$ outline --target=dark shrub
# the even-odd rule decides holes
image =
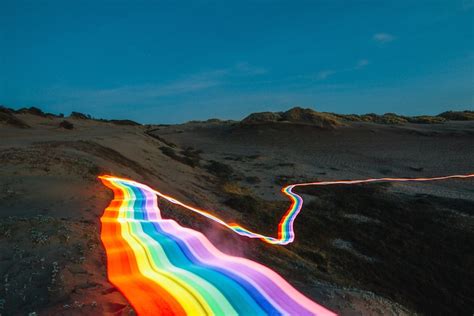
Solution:
[[[0,110],[0,122],[3,122],[12,126],[18,127],[21,128],[29,128],[30,126],[21,120],[17,118],[14,114],[10,112],[9,114],[8,109],[4,108],[3,108],[1,109]]]
[[[250,176],[245,178],[245,181],[251,184],[256,184],[261,182],[260,178],[256,176]]]
[[[194,168],[195,167],[199,165],[199,161],[200,157],[197,159],[194,157],[182,156],[177,154],[174,149],[170,147],[163,146],[159,148],[162,152],[162,153],[171,158],[175,160],[184,164],[186,164]],[[185,152],[187,151],[183,151],[183,153]]]
[[[407,118],[410,123],[427,124],[437,124],[445,122],[446,120],[445,118],[438,116],[432,116],[422,115],[424,116],[419,116],[411,117]]]
[[[226,205],[240,212],[248,213],[248,212],[252,213],[256,213],[260,210],[261,206],[258,200],[252,196],[246,195],[243,196],[233,195],[224,202]]]
[[[474,120],[474,111],[449,111],[441,113],[437,116],[442,117],[448,120],[463,121]]]
[[[89,171],[90,174],[95,177],[101,174],[102,173],[103,173],[101,168],[98,166],[94,164],[95,165],[90,166],[88,171]]]
[[[285,186],[291,183],[294,183],[295,181],[294,177],[290,176],[282,175],[277,175],[275,178],[275,184],[279,185],[280,186]]]
[[[90,119],[91,117],[92,116],[88,115],[78,112],[73,112],[75,111],[71,112],[70,116],[71,118],[82,119]]]
[[[30,114],[38,116],[44,117],[47,115],[40,109],[35,107],[31,107],[29,108],[23,108],[18,110],[17,113],[24,114]]]
[[[266,225],[271,222],[273,218],[272,213],[281,211],[286,206],[284,201],[283,207],[280,202],[271,201],[267,201],[253,195],[251,190],[245,187],[241,187],[237,182],[226,182],[220,186],[223,195],[227,197],[224,204],[241,213],[244,213],[248,216],[254,227],[261,227],[262,225]]]
[[[153,133],[154,131],[158,131],[159,129],[160,128],[156,128],[151,130],[145,131],[146,132],[144,133],[151,137],[152,137],[165,144],[170,147],[174,147],[173,148],[177,147],[176,144],[173,143],[161,137],[160,136]]]
[[[13,110],[4,106],[0,106],[0,113],[5,113],[10,114],[15,111],[13,111]]]
[[[141,124],[131,120],[112,120],[108,121],[110,122],[117,125],[135,126],[140,126]]]
[[[60,122],[59,127],[66,129],[71,130],[74,128],[74,125],[68,121],[66,120],[62,120],[64,121]]]
[[[176,152],[174,151],[175,150],[169,147],[163,146],[161,148],[160,146],[160,151],[161,149],[162,153],[170,157],[175,159],[177,156]]]
[[[233,175],[234,171],[232,167],[228,165],[212,160],[206,167],[206,168],[209,172],[222,179],[228,179]]]

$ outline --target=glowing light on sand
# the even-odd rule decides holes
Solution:
[[[157,196],[155,191],[145,185],[129,180],[103,176],[101,181],[114,191],[114,199],[106,209],[101,219],[102,225],[101,237],[107,252],[108,275],[110,280],[125,296],[140,315],[174,314],[179,315],[274,315],[282,314],[291,315],[335,315],[301,294],[280,276],[268,268],[250,260],[224,254],[214,247],[206,237],[197,231],[183,227],[174,221],[162,218],[157,203]]]
[[[101,238],[106,249],[109,279],[125,296],[140,315],[155,315],[160,314],[187,315],[262,315],[275,314],[298,315],[334,315],[333,313],[309,299],[295,289],[279,275],[265,266],[243,258],[226,255],[213,246],[204,235],[194,230],[182,227],[173,220],[162,218],[157,202],[158,197],[202,215],[230,229],[240,235],[252,238],[258,238],[268,243],[284,245],[293,242],[295,235],[292,224],[303,206],[303,199],[292,190],[297,187],[380,182],[434,181],[438,180],[472,178],[474,174],[429,178],[388,178],[357,180],[328,181],[294,184],[285,187],[281,190],[291,200],[291,204],[278,225],[278,237],[265,236],[246,229],[236,224],[229,224],[207,211],[183,203],[174,198],[135,181],[109,176],[100,176],[101,181],[114,191],[114,199],[106,209],[101,219],[102,225]]]

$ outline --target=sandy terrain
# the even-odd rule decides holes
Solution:
[[[397,176],[415,177],[474,172],[474,122],[446,122],[442,124],[417,124],[389,125],[355,122],[331,129],[299,124],[277,123],[246,125],[230,122],[189,123],[180,125],[130,126],[77,118],[67,118],[75,127],[70,130],[58,127],[63,118],[23,114],[16,114],[30,129],[0,123],[0,273],[2,277],[0,289],[0,314],[111,314],[128,315],[134,312],[125,300],[106,280],[105,255],[99,237],[99,217],[113,195],[97,181],[97,175],[105,173],[131,178],[148,184],[191,204],[213,210],[222,217],[271,234],[287,203],[278,192],[283,184],[297,181]],[[301,191],[308,203],[296,225],[297,241],[289,247],[273,246],[235,236],[186,211],[164,204],[166,215],[203,232],[223,251],[248,257],[268,265],[284,276],[299,289],[320,303],[346,315],[471,313],[474,301],[467,289],[474,287],[472,271],[468,268],[474,257],[474,185],[473,180],[450,181],[425,184],[409,184]]]
[[[369,123],[356,123],[333,130],[323,130],[314,126],[287,124],[273,124],[242,126],[235,126],[228,124],[192,124],[162,128],[155,133],[181,147],[191,146],[203,151],[202,157],[226,162],[247,177],[252,176],[259,176],[262,181],[256,192],[267,197],[279,197],[279,187],[269,188],[277,175],[290,175],[296,178],[311,180],[318,179],[348,179],[378,177],[412,177],[462,173],[472,170],[474,158],[474,124],[470,122],[450,122],[436,125],[406,124],[401,126],[394,126]],[[464,192],[469,193],[470,186],[440,183],[431,183],[419,189],[425,192],[434,192],[438,186],[443,187],[436,193],[446,196],[457,197]],[[272,166],[264,171],[259,166]],[[463,197],[473,198],[472,194]]]

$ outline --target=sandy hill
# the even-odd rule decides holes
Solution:
[[[253,113],[242,120],[242,124],[282,123],[305,124],[316,126],[322,128],[332,128],[344,125],[350,122],[369,122],[383,124],[389,124],[396,125],[408,123],[425,124],[437,124],[449,121],[467,121],[474,120],[474,111],[450,111],[444,112],[436,116],[423,115],[414,117],[398,115],[394,113],[386,113],[382,115],[371,113],[362,115],[352,114],[340,114],[323,112],[319,112],[308,108],[295,107],[285,112],[265,112]]]
[[[282,185],[296,181],[397,176],[413,177],[472,172],[474,152],[474,122],[467,120],[472,112],[452,112],[442,114],[436,124],[421,124],[405,118],[403,122],[394,121],[396,116],[342,116],[297,108],[285,112],[252,114],[241,122],[215,120],[175,125],[143,125],[127,120],[97,120],[78,112],[68,116],[45,113],[35,108],[16,110],[0,108],[0,269],[3,285],[0,289],[0,313],[81,314],[129,314],[130,306],[106,279],[105,256],[99,237],[99,219],[112,194],[97,181],[97,176],[104,173],[131,178],[148,184],[191,204],[213,210],[228,221],[236,222],[271,235],[287,203],[278,192]],[[401,184],[311,189],[301,191],[305,199],[305,207],[296,225],[297,241],[288,247],[272,246],[235,236],[184,210],[164,204],[163,209],[167,216],[203,232],[223,251],[248,257],[270,266],[284,276],[301,291],[321,303],[343,314],[408,314],[415,312],[430,314],[460,314],[471,311],[472,300],[467,296],[473,281],[469,262],[463,259],[474,250],[473,220],[474,194],[472,181],[447,181],[420,185]],[[425,121],[434,122],[434,117],[425,117]]]
[[[278,113],[269,112],[255,113],[251,114],[242,120],[242,124],[268,123],[269,122],[293,123],[314,125],[323,128],[332,128],[338,126],[343,125],[340,119],[333,115],[332,114],[317,112],[311,109],[304,109],[299,107],[295,107],[285,112],[276,112]]]

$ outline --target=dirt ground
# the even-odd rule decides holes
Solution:
[[[275,234],[275,226],[288,203],[278,192],[282,185],[296,181],[397,176],[418,177],[472,172],[474,164],[474,122],[449,122],[431,125],[407,124],[397,126],[368,123],[356,123],[328,130],[305,125],[283,124],[244,125],[228,122],[193,123],[169,126],[130,126],[77,118],[67,118],[75,127],[70,130],[59,127],[62,118],[17,114],[30,128],[0,124],[0,276],[0,314],[10,315],[34,313],[42,315],[100,314],[131,315],[133,311],[121,294],[107,281],[104,251],[99,238],[99,219],[112,194],[96,180],[103,173],[133,178],[194,205],[213,210],[222,217],[270,234]],[[296,242],[288,247],[272,246],[244,238],[223,230],[184,210],[163,204],[164,215],[202,231],[223,251],[248,257],[268,265],[284,276],[300,290],[320,303],[345,315],[450,314],[472,314],[474,301],[468,290],[473,288],[474,233],[474,180],[417,184],[407,184],[309,189],[304,191],[305,205],[296,223]]]

